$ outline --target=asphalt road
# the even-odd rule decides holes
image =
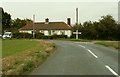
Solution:
[[[115,48],[110,48],[99,45],[94,44],[89,42],[77,42],[61,41],[50,41],[56,44],[57,48],[54,54],[53,54],[41,65],[37,68],[33,70],[30,74],[33,75],[118,75],[118,50],[114,49]]]

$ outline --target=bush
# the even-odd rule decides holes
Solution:
[[[54,39],[63,38],[67,38],[67,35],[56,35],[46,36],[42,33],[35,33],[35,38],[38,39]],[[24,38],[22,39],[26,38],[24,39],[30,39],[34,36],[32,34],[26,33],[22,33],[16,32],[18,33],[13,33],[13,38],[19,39]]]
[[[40,33],[36,33],[35,36],[36,39],[54,39],[63,38],[67,38],[67,35],[57,35],[45,36],[44,34]]]
[[[13,33],[13,38],[17,38],[18,39],[23,38],[27,38],[31,39],[32,38],[32,34],[26,33]]]
[[[52,37],[51,35],[52,39],[63,38],[67,38],[67,35],[52,35]]]
[[[44,34],[42,33],[35,33],[35,38],[38,39],[44,39]]]

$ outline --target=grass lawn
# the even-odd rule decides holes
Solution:
[[[55,45],[46,41],[38,40],[23,40],[13,39],[11,40],[4,40],[2,41],[3,45],[1,46],[3,46],[2,53],[3,51],[2,56],[3,54],[2,61],[2,75],[25,75],[34,68],[40,65],[50,54],[54,51]]]
[[[26,50],[30,48],[32,48],[36,46],[38,42],[37,41],[25,40],[3,40],[2,43],[2,49],[3,47],[2,52],[2,57],[4,57],[16,54]]]
[[[95,42],[95,44],[98,44],[103,45],[109,47],[113,47],[117,49],[120,49],[120,45],[118,41],[98,41],[100,42]]]

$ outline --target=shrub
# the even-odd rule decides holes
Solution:
[[[67,38],[67,35],[56,35],[46,36],[42,33],[35,33],[35,38],[38,39],[54,39],[63,38]],[[22,33],[16,32],[18,33],[13,33],[13,38],[22,39],[20,38],[27,39],[31,39],[33,37],[32,34],[26,33]]]
[[[38,39],[44,39],[44,37],[45,37],[43,33],[35,33],[35,38]]]
[[[13,33],[13,38],[17,38],[18,39],[23,38],[27,38],[31,39],[32,38],[32,34],[26,33]]]
[[[54,39],[63,38],[67,38],[67,35],[52,35],[51,38]]]

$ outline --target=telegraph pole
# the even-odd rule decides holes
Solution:
[[[76,8],[76,23],[78,26],[78,8]]]
[[[78,12],[78,8],[76,8],[76,25],[78,26]],[[76,35],[76,39],[78,39],[78,34],[77,34]],[[78,32],[78,27],[77,28],[76,33],[79,33]]]
[[[76,8],[76,25],[78,26],[78,8]],[[77,28],[76,32],[73,32],[73,34],[76,34],[76,39],[78,39],[78,35],[82,33],[78,31],[78,27]]]
[[[35,19],[35,15],[33,15],[33,40],[35,37],[35,23],[34,25]]]

